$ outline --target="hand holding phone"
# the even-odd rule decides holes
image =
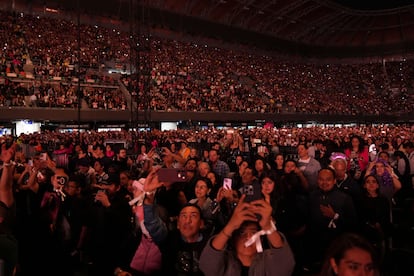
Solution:
[[[187,175],[185,169],[179,168],[160,168],[157,173],[158,177],[158,181],[163,182],[182,182],[187,180]]]
[[[261,199],[263,198],[260,191],[256,190],[254,186],[252,185],[244,185],[242,188],[242,193],[246,195],[244,202],[250,202]]]
[[[224,178],[223,183],[223,188],[227,190],[231,190],[232,188],[232,179],[230,178]]]

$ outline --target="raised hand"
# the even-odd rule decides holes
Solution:
[[[256,218],[258,216],[260,217],[259,224],[260,225],[262,229],[268,229],[271,227],[272,215],[272,207],[269,202],[265,199],[261,199],[259,200],[251,201],[249,209],[255,214]]]
[[[158,179],[158,174],[157,174],[160,168],[157,168],[153,167],[148,175],[145,180],[144,185],[144,191],[147,192],[153,192],[158,188],[164,185],[164,182],[160,182]]]
[[[6,145],[6,143],[3,143],[1,147],[1,153],[0,157],[1,159],[4,163],[8,163],[14,158],[16,146],[16,143],[13,143],[7,150]]]
[[[233,212],[232,216],[227,224],[233,229],[231,230],[235,230],[239,228],[244,221],[257,221],[257,218],[254,212],[251,207],[251,203],[245,202],[244,203],[245,195],[243,194],[240,199],[237,206],[236,207]]]
[[[335,214],[335,212],[331,206],[332,205],[320,205],[320,209],[323,215],[324,216],[330,218],[334,218]]]

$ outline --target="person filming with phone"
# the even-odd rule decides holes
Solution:
[[[251,202],[246,202],[246,195],[243,193],[230,219],[224,228],[216,235],[211,238],[207,243],[200,257],[200,267],[206,276],[215,275],[291,275],[293,271],[295,263],[293,254],[286,239],[283,234],[278,231],[272,218],[272,208],[270,204],[263,199],[255,200]]]

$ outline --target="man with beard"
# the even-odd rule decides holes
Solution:
[[[133,160],[127,156],[127,150],[124,148],[120,148],[117,154],[115,155],[113,160],[112,161],[113,164],[117,167],[118,171],[129,171],[133,163]]]

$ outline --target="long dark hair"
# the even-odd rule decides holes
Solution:
[[[282,186],[280,181],[277,176],[273,171],[267,171],[263,172],[259,179],[260,186],[261,184],[263,179],[268,178],[274,182],[274,188],[270,195],[270,203],[273,209],[273,212],[275,212],[280,201],[283,199],[285,191]]]
[[[358,149],[358,153],[362,153],[363,152],[365,147],[365,143],[363,139],[360,136],[356,135],[352,135],[350,138],[349,149],[353,150],[352,149],[352,140],[354,139],[358,139],[359,143]]]
[[[261,176],[257,174],[259,173],[256,169],[256,163],[257,161],[261,161],[263,165],[263,170],[262,174],[266,173],[269,169],[268,170],[266,159],[260,156],[256,156],[255,160],[254,158],[254,163],[252,164],[253,166],[253,172],[256,177],[260,177]]]

